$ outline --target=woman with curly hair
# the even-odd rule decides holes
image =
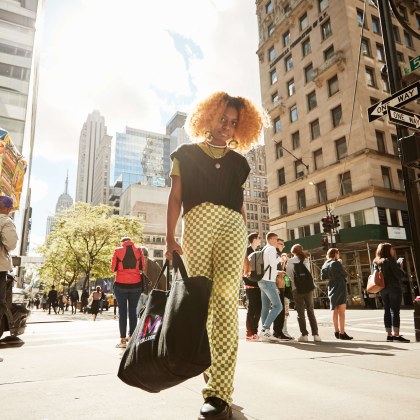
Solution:
[[[171,173],[172,185],[168,201],[166,249],[166,258],[171,260],[173,251],[183,255],[190,276],[207,276],[213,280],[207,325],[212,361],[210,368],[205,372],[207,383],[203,390],[204,403],[200,411],[198,419],[228,419],[232,413],[231,409],[234,373],[236,364],[238,341],[238,296],[241,277],[244,266],[247,241],[247,233],[243,203],[243,187],[250,171],[248,161],[234,149],[245,152],[256,142],[264,124],[264,117],[249,100],[241,97],[233,97],[223,92],[217,92],[206,98],[189,116],[186,127],[195,144],[182,144],[170,155],[173,162]],[[182,247],[175,241],[175,227],[183,207],[183,224]]]

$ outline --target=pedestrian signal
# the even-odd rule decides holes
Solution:
[[[333,226],[333,222],[332,217],[328,215],[328,216],[322,218],[322,222],[323,230],[324,233],[331,233]]]
[[[339,217],[337,216],[333,216],[333,219],[334,229],[338,229],[340,225]]]
[[[322,249],[326,251],[327,249],[328,251],[328,238],[324,237],[323,239],[322,237]]]

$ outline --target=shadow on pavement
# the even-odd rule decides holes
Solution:
[[[335,354],[344,353],[352,355],[367,355],[390,356],[394,356],[394,353],[389,352],[395,350],[399,351],[404,350],[404,351],[409,350],[399,347],[395,347],[390,345],[380,344],[374,344],[362,342],[342,342],[327,342],[317,343],[317,344],[308,342],[308,343],[287,342],[281,343],[300,350],[318,353],[326,353]],[[363,350],[358,350],[356,349],[365,349]]]
[[[14,336],[8,336],[0,340],[0,348],[4,349],[5,348],[21,347],[22,346],[26,343],[19,338]]]
[[[242,413],[243,407],[233,404],[232,405],[232,418],[236,420],[248,420],[248,417],[247,417]]]

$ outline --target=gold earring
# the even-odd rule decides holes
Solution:
[[[239,144],[238,141],[233,138],[228,142],[228,147],[232,150],[236,149],[237,148]]]
[[[205,134],[205,136],[208,141],[212,141],[214,138],[211,132],[210,131],[206,131]]]

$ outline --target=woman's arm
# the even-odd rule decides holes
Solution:
[[[178,221],[180,215],[182,202],[182,191],[181,176],[172,176],[172,184],[171,189],[168,200],[167,217],[167,222],[166,245],[165,256],[168,260],[172,260],[172,254],[174,251],[181,255],[182,255],[182,249],[175,239],[175,233],[176,225]]]

